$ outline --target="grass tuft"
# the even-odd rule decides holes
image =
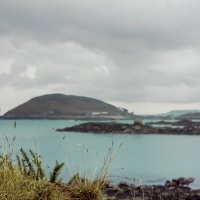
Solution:
[[[7,156],[4,152],[0,157],[0,200],[101,200],[106,199],[102,193],[102,189],[105,183],[111,163],[122,144],[121,143],[115,151],[114,145],[113,136],[111,136],[112,142],[111,146],[108,151],[108,155],[105,157],[104,162],[99,174],[97,174],[96,180],[92,180],[85,178],[80,177],[79,173],[73,176],[69,182],[65,184],[58,180],[59,175],[64,163],[60,163],[56,162],[55,166],[50,174],[50,179],[47,178],[44,168],[42,168],[41,156],[36,154],[31,150],[27,153],[21,147],[20,151],[20,155],[16,155],[16,159],[14,162],[13,155],[13,150],[11,155]]]
[[[54,168],[52,173],[50,173],[50,180],[49,181],[53,183],[55,183],[60,173],[61,169],[64,165],[64,163],[58,163],[58,161],[56,161],[56,164]]]
[[[56,162],[56,164],[52,173],[52,176],[48,182],[46,178],[40,179],[39,180],[35,169],[32,165],[31,159],[28,156],[24,150],[22,154],[24,159],[20,159],[17,155],[17,160],[18,166],[14,166],[11,160],[7,158],[7,156],[3,154],[0,158],[0,200],[98,200],[102,199],[101,190],[102,186],[98,180],[94,182],[87,179],[83,179],[79,177],[79,175],[74,176],[69,182],[68,184],[62,184],[56,181],[59,173],[63,165],[63,163]],[[26,157],[26,162],[22,162]],[[38,165],[41,167],[41,163]],[[26,169],[23,169],[25,165]]]
[[[3,200],[29,200],[49,199],[48,196],[53,195],[53,191],[51,187],[44,181],[38,181],[29,176],[25,176],[21,171],[16,168],[11,167],[10,162],[9,163],[5,157],[1,159],[0,172],[0,199]]]
[[[77,176],[75,176],[70,182],[67,187],[71,198],[75,200],[98,200],[103,199],[103,198],[102,194],[101,189],[103,185],[101,184],[103,183],[102,180],[98,179],[100,180],[93,181],[83,178],[85,179],[83,179]]]

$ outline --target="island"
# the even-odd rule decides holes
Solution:
[[[56,93],[57,94],[48,94],[32,98],[28,101],[10,110],[2,116],[1,115],[0,119],[50,119],[57,120],[61,119],[86,120],[100,120],[121,119],[129,119],[134,118],[134,113],[129,113],[127,109],[115,107],[115,106],[100,100],[89,97],[80,96],[72,95],[68,95]]]

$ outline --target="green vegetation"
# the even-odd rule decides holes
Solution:
[[[30,149],[26,152],[23,148],[21,148],[18,155],[14,156],[14,142],[16,138],[15,135],[10,144],[7,135],[5,141],[0,147],[1,152],[0,155],[0,200],[104,200],[107,198],[103,195],[102,190],[106,181],[110,165],[122,144],[119,144],[116,150],[114,144],[113,135],[111,135],[111,145],[106,156],[102,167],[98,174],[94,174],[93,179],[82,178],[79,173],[75,174],[67,183],[62,182],[59,175],[65,163],[59,163],[57,160],[49,176],[45,173],[45,169],[42,164],[41,155],[39,155]],[[16,129],[16,122],[14,125]],[[94,177],[98,177],[95,180]]]
[[[105,102],[95,99],[87,97],[77,96],[72,95],[54,94],[47,95],[43,95],[38,97],[33,98],[30,100],[10,110],[2,116],[2,119],[89,119],[87,118],[94,119],[94,118],[99,119],[104,118],[102,119],[110,118],[114,119],[119,117],[123,119],[125,118],[128,119],[133,117],[133,115],[129,113],[126,109],[121,109],[121,110],[114,106]]]
[[[64,200],[94,200],[103,199],[101,190],[104,184],[104,180],[100,178],[94,181],[80,177],[79,174],[75,175],[68,183],[64,184],[58,181],[58,176],[62,167],[63,167],[64,163],[58,163],[57,161],[53,170],[50,174],[50,179],[48,180],[42,168],[40,157],[36,154],[33,151],[29,150],[30,156],[21,148],[21,156],[17,155],[17,163],[15,164],[11,158],[3,153],[0,158],[0,200]]]

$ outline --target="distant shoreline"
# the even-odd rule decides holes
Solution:
[[[111,121],[120,120],[132,120],[135,118],[117,118],[101,117],[103,118],[98,117],[94,118],[96,117],[51,117],[53,118],[49,117],[48,118],[44,117],[17,117],[19,118],[13,117],[6,117],[6,118],[2,116],[0,116],[0,120],[69,120],[80,121],[78,120],[83,121],[108,121],[113,120]]]
[[[200,126],[194,126],[194,124],[192,121],[192,125],[188,124],[186,125],[182,128],[174,128],[166,126],[162,127],[155,127],[147,123],[148,124],[126,124],[122,123],[106,122],[86,122],[88,123],[84,123],[70,127],[62,128],[56,130],[56,131],[61,132],[73,132],[94,133],[102,133],[106,134],[110,133],[117,134],[161,134],[182,135],[200,135]]]

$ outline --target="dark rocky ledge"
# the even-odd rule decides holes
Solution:
[[[143,125],[144,124],[131,124],[115,123],[111,122],[109,123],[91,122],[87,122],[89,123],[84,123],[71,127],[69,127],[61,129],[57,129],[57,131],[62,132],[68,131],[69,132],[77,132],[96,133],[112,133],[131,134],[169,134],[188,135],[200,135],[200,128],[197,126],[190,125],[186,124],[183,128],[161,127],[155,127],[151,125],[147,124]]]
[[[104,189],[103,187],[103,192],[107,197],[108,200],[158,200],[162,199],[163,200],[200,200],[200,190],[194,190],[187,186],[195,180],[192,178],[185,178],[181,177],[177,179],[173,179],[172,181],[166,181],[165,185],[161,185],[141,186],[136,186],[132,184],[129,184],[125,182],[122,182],[117,185],[109,182],[105,184]]]

